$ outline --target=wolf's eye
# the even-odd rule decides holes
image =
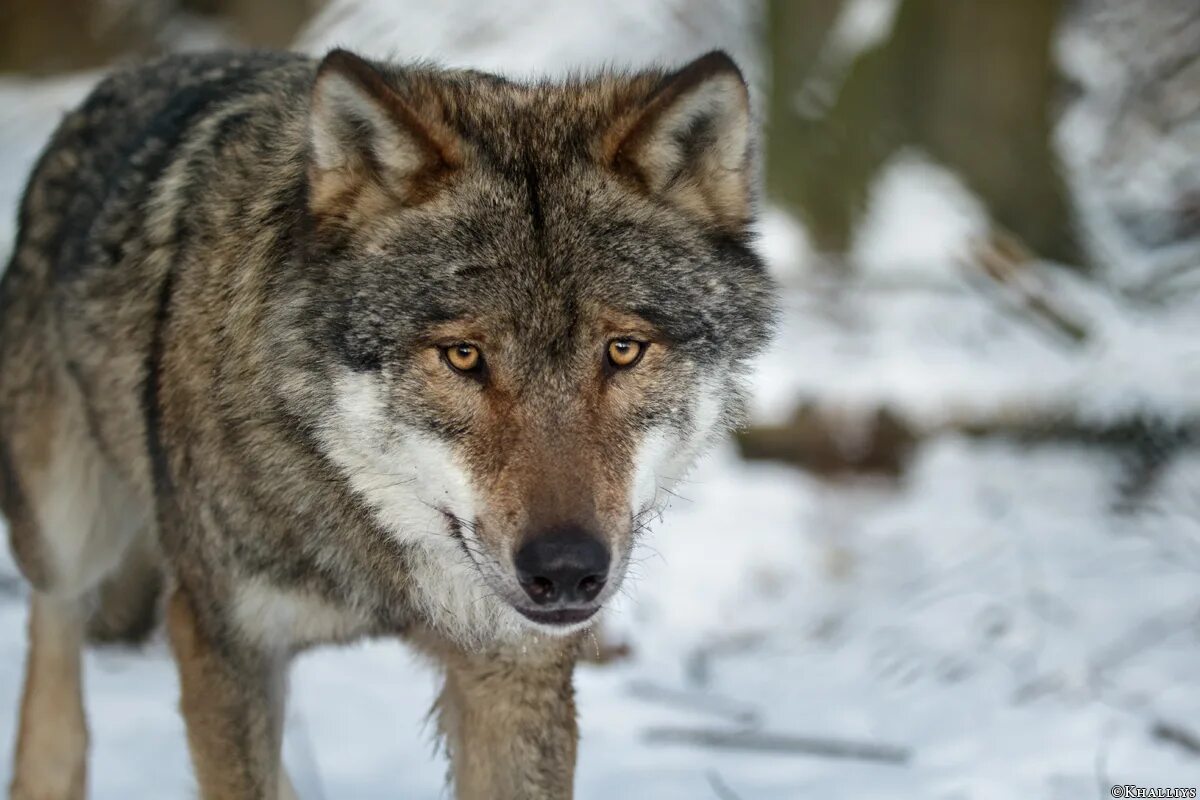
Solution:
[[[607,357],[610,365],[616,369],[629,369],[636,365],[644,354],[645,346],[642,342],[630,339],[616,339],[609,342],[607,350]]]
[[[442,348],[443,357],[452,368],[463,373],[471,373],[477,371],[482,365],[482,356],[479,349],[474,345],[463,343],[459,343]]]

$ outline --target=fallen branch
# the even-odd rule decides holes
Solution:
[[[830,478],[866,474],[893,477],[901,475],[919,437],[919,432],[899,415],[885,407],[858,413],[853,410],[837,411],[811,403],[801,403],[788,421],[781,425],[748,427],[736,433],[737,443],[744,458],[755,460],[775,460],[793,464]]]
[[[699,686],[706,686],[709,682],[711,666],[715,659],[727,656],[743,656],[760,648],[766,641],[766,634],[762,631],[747,630],[736,632],[708,640],[692,650],[685,658],[685,667],[688,680]]]
[[[994,231],[989,237],[976,244],[969,265],[977,269],[976,273],[987,279],[985,286],[994,287],[1002,294],[1010,310],[1041,323],[1076,345],[1084,343],[1089,338],[1089,330],[1073,311],[1064,306],[1062,298],[1055,294],[1055,289],[1042,273],[1035,258],[1017,238],[1000,231]]]
[[[646,681],[633,681],[629,686],[630,693],[641,699],[685,710],[705,713],[721,717],[743,725],[753,725],[757,723],[759,715],[755,709],[739,701],[730,698],[699,692],[670,688]]]
[[[714,770],[710,770],[706,775],[706,778],[715,795],[721,800],[741,800],[740,796],[726,783],[719,773]]]
[[[888,744],[769,733],[764,731],[658,727],[645,730],[644,739],[651,744],[683,744],[716,749],[737,750],[790,755],[806,755],[829,758],[871,761],[898,765],[909,762],[912,754],[908,748]]]
[[[927,440],[940,435],[1009,440],[1023,444],[1067,443],[1106,449],[1120,456],[1126,471],[1118,488],[1123,506],[1144,496],[1162,470],[1182,450],[1200,448],[1200,417],[1162,418],[1140,412],[1103,421],[1083,417],[1067,406],[1015,407],[977,413],[962,413],[923,425],[884,405],[873,408],[840,408],[803,399],[790,419],[781,424],[751,426],[736,433],[736,441],[743,459],[770,460],[795,465],[829,481],[866,476],[898,477],[903,474],[913,453]]]
[[[1192,731],[1171,723],[1163,721],[1158,721],[1153,726],[1151,732],[1154,737],[1176,745],[1196,756],[1200,756],[1200,735]]]

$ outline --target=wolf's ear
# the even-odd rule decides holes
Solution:
[[[337,207],[369,184],[403,203],[419,202],[439,177],[458,165],[458,139],[442,120],[436,105],[427,99],[404,95],[390,84],[374,65],[345,50],[333,50],[320,63],[312,90],[309,123],[309,182],[310,208],[317,213],[343,211]]]
[[[730,231],[741,231],[748,222],[751,214],[751,179],[750,168],[751,119],[748,89],[740,71],[728,54],[714,50],[665,78],[652,96],[635,113],[618,124],[615,147],[610,148],[613,169],[636,180],[645,190]]]

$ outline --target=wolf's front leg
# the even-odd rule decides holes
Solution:
[[[557,640],[508,651],[470,654],[459,651],[441,654],[447,677],[436,707],[452,764],[453,780],[458,800],[565,800],[572,797],[577,734],[572,675],[577,649],[574,640]]]
[[[168,603],[167,626],[180,677],[181,707],[186,726],[190,751],[202,800],[258,800],[290,796],[290,787],[280,765],[284,677],[284,660],[264,655],[233,641],[215,641],[196,614],[192,600],[180,589],[174,590]]]
[[[84,615],[79,601],[67,601],[34,591],[30,602],[29,647],[10,800],[82,800],[86,795],[87,728],[84,714],[81,677]]]

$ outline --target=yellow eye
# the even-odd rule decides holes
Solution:
[[[482,358],[480,351],[475,345],[460,343],[449,346],[443,349],[443,354],[448,364],[456,370],[465,373],[474,371],[481,366]]]
[[[627,339],[615,339],[608,344],[607,355],[610,365],[617,369],[627,369],[636,365],[643,355],[645,348],[644,344],[635,340]]]

